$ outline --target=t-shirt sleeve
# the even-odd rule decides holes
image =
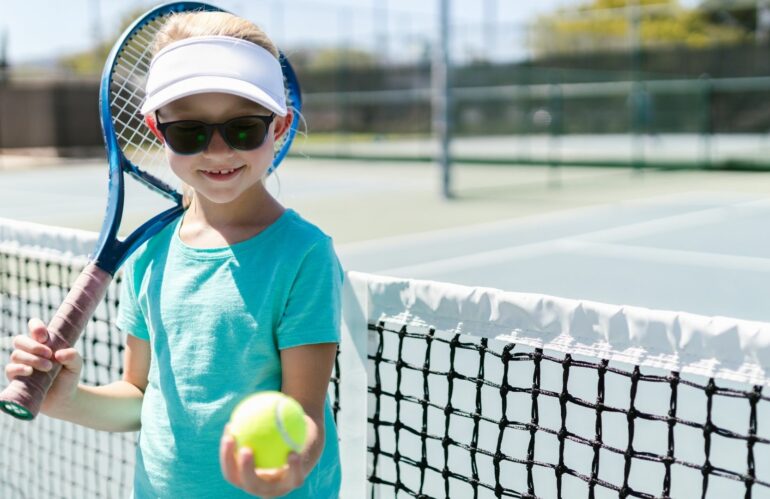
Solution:
[[[138,283],[135,278],[133,260],[129,260],[124,267],[120,289],[119,303],[116,324],[120,330],[141,339],[149,340],[149,333],[144,316],[139,305],[136,295],[136,291]]]
[[[283,349],[309,344],[328,343],[338,343],[340,336],[341,294],[343,273],[330,238],[326,238],[312,246],[301,263],[290,290],[288,299],[276,331],[278,348]]]

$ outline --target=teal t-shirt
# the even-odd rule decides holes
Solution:
[[[117,324],[121,330],[151,343],[152,360],[142,409],[133,492],[136,498],[230,498],[253,497],[226,482],[221,472],[218,453],[221,434],[235,405],[244,397],[256,391],[281,390],[280,350],[303,345],[339,341],[342,272],[330,238],[292,210],[286,210],[278,220],[253,238],[224,248],[203,249],[187,246],[178,238],[179,221],[171,224],[139,249],[126,264]],[[325,446],[322,456],[301,487],[284,497],[324,499],[338,498],[340,482],[340,467],[337,435],[328,398],[325,409]]]

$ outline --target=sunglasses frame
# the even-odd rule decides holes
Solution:
[[[214,129],[218,130],[222,138],[229,147],[235,150],[244,151],[249,151],[257,149],[263,145],[269,132],[270,126],[275,118],[275,112],[268,115],[255,115],[239,116],[220,123],[208,123],[197,120],[179,120],[162,123],[158,122],[156,112],[156,122],[158,130],[163,137],[164,141],[172,151],[180,155],[195,155],[204,152],[208,147],[213,136]],[[261,121],[265,124],[265,132],[257,145],[251,148],[247,148],[237,147],[230,143],[225,132],[225,127],[234,121],[243,119],[245,118],[255,118]],[[200,149],[193,152],[181,152],[176,150],[171,144],[166,134],[167,128],[181,123],[190,123],[202,126],[206,134],[206,138],[204,142],[200,144]]]

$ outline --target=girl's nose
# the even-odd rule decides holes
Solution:
[[[213,132],[211,139],[207,147],[203,152],[204,155],[228,155],[233,153],[232,149],[224,140],[219,131],[216,128]]]

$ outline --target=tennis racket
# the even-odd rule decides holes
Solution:
[[[74,345],[99,303],[103,300],[108,286],[118,268],[134,250],[183,213],[181,187],[167,165],[162,144],[145,124],[139,110],[143,102],[146,76],[152,57],[152,44],[157,32],[171,16],[177,13],[201,11],[222,11],[217,7],[197,2],[175,2],[160,6],[146,13],[124,32],[107,58],[100,85],[100,116],[109,164],[109,184],[107,209],[98,241],[90,262],[78,277],[48,326],[49,338],[47,345],[54,351]],[[34,371],[31,376],[16,378],[0,394],[0,409],[18,419],[31,420],[39,413],[41,403],[61,368],[56,362],[54,368],[47,372]],[[123,240],[118,238],[124,203],[124,172],[169,199],[174,205],[150,219]],[[288,107],[293,110],[293,119],[288,131],[276,142],[274,160],[268,171],[273,171],[287,154],[298,128],[301,105],[300,89],[295,73],[282,53],[280,59],[284,75]]]

